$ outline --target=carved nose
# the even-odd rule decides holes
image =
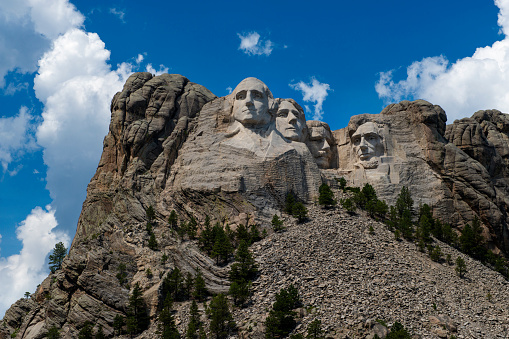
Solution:
[[[253,100],[251,93],[248,92],[246,95],[246,97],[245,102],[246,106],[252,106],[254,105]]]
[[[366,142],[364,138],[361,138],[360,144],[359,145],[361,149],[366,149],[368,147]]]
[[[326,140],[324,140],[324,144],[323,145],[322,150],[329,150],[330,148],[330,146]]]
[[[288,117],[289,123],[293,124],[297,122],[297,118],[294,114],[290,112],[288,115]]]

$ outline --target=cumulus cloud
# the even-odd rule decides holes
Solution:
[[[240,44],[239,49],[245,53],[249,55],[263,55],[268,56],[271,54],[274,45],[272,41],[260,39],[260,35],[256,32],[252,32],[245,35],[239,34],[238,35],[241,41]]]
[[[5,75],[12,71],[23,73],[30,73],[37,70],[37,61],[50,46],[51,40],[73,27],[78,27],[83,24],[84,18],[68,0],[18,0],[14,1],[0,1],[0,88],[5,85]]]
[[[26,107],[22,107],[19,111],[18,114],[12,117],[4,117],[0,118],[0,163],[4,173],[8,170],[9,164],[21,158],[22,155],[37,148],[33,135],[33,127],[31,123],[33,119]],[[18,171],[12,170],[8,173],[11,175],[15,175]]]
[[[43,158],[47,167],[47,185],[55,207],[60,226],[70,230],[74,229],[86,192],[86,186],[96,169],[102,150],[102,140],[107,133],[110,117],[109,105],[114,94],[121,90],[126,78],[133,70],[132,65],[125,63],[118,66],[117,70],[112,70],[108,62],[110,54],[97,34],[84,32],[78,29],[71,29],[53,42],[53,47],[39,60],[39,71],[34,81],[34,87],[37,98],[43,102],[44,108],[42,115],[43,120],[36,130],[37,143],[44,148]]]
[[[323,109],[323,103],[327,96],[330,89],[330,85],[328,84],[319,82],[316,78],[312,77],[310,83],[308,84],[301,81],[295,84],[288,84],[292,88],[301,91],[304,101],[314,103],[314,109],[313,120],[321,120],[324,114]],[[307,112],[310,110],[308,106],[305,106]]]
[[[22,251],[18,254],[12,255],[6,258],[0,258],[0,288],[0,317],[2,317],[7,308],[15,301],[23,296],[25,292],[34,292],[36,287],[47,275],[47,268],[45,265],[45,260],[47,256],[58,242],[62,242],[68,247],[70,241],[68,235],[52,230],[57,226],[57,222],[55,218],[55,210],[48,206],[45,209],[37,207],[31,211],[30,215],[23,221],[19,224],[16,230],[17,237],[23,244]]]
[[[23,295],[24,291],[32,291],[48,272],[42,262],[56,242],[63,241],[67,244],[69,239],[65,234],[52,230],[56,227],[70,234],[74,232],[86,191],[86,187],[96,168],[102,151],[102,141],[107,132],[110,118],[110,103],[114,94],[121,89],[129,75],[142,67],[143,55],[129,62],[122,63],[114,69],[108,64],[110,53],[98,35],[94,33],[88,33],[79,28],[84,20],[81,14],[66,0],[20,0],[0,3],[0,88],[6,73],[13,69],[34,72],[28,62],[12,62],[6,66],[2,64],[4,51],[15,50],[12,46],[2,47],[2,24],[14,22],[14,33],[20,22],[26,23],[25,31],[50,43],[36,50],[30,61],[37,60],[38,71],[34,81],[35,96],[44,104],[42,116],[35,127],[26,108],[22,108],[17,116],[9,118],[0,118],[0,161],[5,171],[18,155],[35,145],[34,140],[43,148],[43,160],[47,167],[46,176],[47,187],[53,200],[52,205],[44,210],[38,207],[18,226],[18,237],[23,243],[23,249],[20,254],[0,259],[0,285],[4,288],[0,293],[0,314],[15,300]],[[145,69],[157,74],[169,69],[162,64],[157,71],[149,63]],[[30,41],[20,39],[19,55],[25,53],[22,45]],[[54,13],[42,8],[45,3]],[[50,13],[55,22],[48,22]],[[12,21],[2,21],[2,15]],[[15,173],[19,166],[7,172]],[[35,129],[35,138],[31,131]]]
[[[509,112],[509,93],[507,89],[509,82],[509,31],[509,0],[495,0],[495,4],[499,7],[498,22],[502,32],[505,36],[503,40],[495,42],[492,46],[479,47],[472,56],[463,58],[452,63],[444,56],[427,57],[408,66],[406,79],[395,81],[393,71],[381,72],[380,77],[375,87],[379,97],[384,99],[386,103],[398,101],[402,99],[424,99],[441,106],[446,111],[450,121],[464,117],[470,116],[476,111],[482,109],[498,109],[505,112]]]
[[[163,64],[159,65],[159,69],[157,71],[149,62],[146,67],[146,72],[148,72],[156,75],[160,75],[168,72],[169,68],[164,66]]]

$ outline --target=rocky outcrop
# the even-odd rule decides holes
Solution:
[[[501,250],[506,253],[509,249],[507,222],[507,213],[509,202],[507,149],[508,145],[507,124],[508,116],[497,111],[482,111],[475,113],[472,118],[457,120],[451,125],[446,126],[446,114],[440,107],[421,100],[412,102],[406,101],[388,106],[378,115],[366,114],[352,117],[347,128],[333,132],[338,142],[338,151],[340,162],[338,172],[329,171],[333,176],[344,175],[357,187],[370,182],[379,195],[389,203],[393,204],[402,186],[409,187],[417,206],[423,202],[432,206],[435,216],[442,220],[460,228],[478,215],[485,227],[485,237],[495,251]],[[369,161],[364,161],[359,158],[361,150],[354,144],[356,131],[365,129],[368,124],[376,124],[375,128],[370,127],[379,138],[380,151],[374,151]]]

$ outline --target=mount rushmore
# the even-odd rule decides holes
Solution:
[[[143,235],[147,207],[153,206],[156,221],[163,224],[174,209],[182,219],[194,217],[201,224],[206,218],[228,224],[234,229],[239,224],[257,224],[266,229],[273,214],[280,214],[287,194],[291,192],[302,202],[310,204],[316,201],[320,184],[324,181],[333,187],[342,176],[352,186],[372,185],[380,198],[392,206],[403,186],[410,188],[416,207],[425,203],[432,207],[434,216],[460,229],[476,216],[481,220],[487,245],[496,253],[509,253],[508,213],[509,207],[509,116],[496,110],[477,111],[473,116],[446,125],[446,113],[438,106],[422,100],[405,101],[387,106],[378,114],[353,115],[345,128],[332,131],[324,121],[306,121],[303,109],[294,99],[277,99],[263,82],[255,78],[243,79],[229,96],[217,97],[204,87],[176,74],[153,75],[143,72],[131,75],[121,91],[114,96],[111,105],[111,120],[96,173],[91,180],[70,251],[60,270],[41,284],[31,301],[20,301],[6,312],[4,335],[18,329],[21,338],[42,338],[51,326],[57,326],[71,338],[85,319],[99,321],[108,333],[112,333],[112,318],[125,311],[129,293],[115,278],[117,263],[128,263],[127,270],[134,281],[142,281],[145,291],[144,297],[153,316],[159,307],[158,290],[160,283],[153,285],[143,277],[146,267],[159,267],[161,260],[144,245]],[[160,246],[166,248],[174,266],[193,273],[200,269],[211,292],[221,292],[227,288],[227,268],[215,267],[208,257],[190,245],[181,244],[162,228],[155,228],[161,240]]]

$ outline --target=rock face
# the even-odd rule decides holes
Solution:
[[[366,114],[352,117],[346,128],[332,132],[326,123],[305,120],[303,109],[293,100],[275,98],[264,83],[254,77],[243,80],[229,96],[218,98],[205,88],[179,75],[135,73],[127,81],[122,91],[113,96],[111,123],[97,171],[89,185],[73,243],[61,269],[44,280],[30,299],[20,300],[9,309],[0,328],[0,339],[7,338],[16,331],[19,338],[44,338],[50,327],[57,326],[64,338],[75,338],[86,321],[102,327],[107,336],[114,337],[113,322],[116,315],[126,315],[130,288],[139,282],[152,319],[152,325],[142,337],[153,337],[156,325],[154,320],[162,304],[161,288],[162,278],[175,267],[192,274],[200,270],[210,291],[216,293],[228,291],[228,267],[221,267],[199,250],[197,241],[182,241],[166,222],[174,209],[182,222],[194,217],[202,224],[206,216],[223,225],[258,224],[267,230],[273,214],[279,214],[289,191],[310,207],[313,223],[288,232],[286,239],[274,234],[252,248],[261,267],[261,276],[254,286],[257,305],[235,315],[238,321],[261,325],[276,289],[292,279],[305,294],[304,303],[317,307],[326,299],[327,328],[337,334],[350,331],[357,321],[337,317],[340,312],[332,306],[340,303],[346,315],[353,306],[340,300],[344,294],[361,296],[368,305],[393,293],[399,278],[382,276],[379,281],[357,292],[348,278],[352,274],[343,264],[349,259],[348,251],[361,248],[366,255],[349,262],[366,279],[385,270],[393,271],[404,258],[398,245],[376,226],[378,237],[371,241],[362,232],[366,225],[362,217],[324,215],[312,206],[322,180],[332,183],[342,175],[356,186],[372,183],[380,197],[392,205],[403,185],[409,187],[416,203],[429,203],[436,216],[459,227],[478,215],[483,222],[491,245],[508,253],[507,214],[509,203],[509,117],[497,111],[482,111],[446,127],[446,114],[440,107],[421,100],[390,105],[377,115]],[[146,211],[151,205],[156,212],[152,225],[159,246],[156,250],[149,248]],[[418,310],[407,319],[422,333],[427,335],[432,327],[417,324],[423,310]],[[386,333],[380,324],[364,318],[361,325],[373,333]],[[309,267],[308,262],[315,252],[335,260],[332,268],[323,260]],[[380,261],[367,256],[379,241],[389,243],[393,250],[378,248]],[[429,314],[431,323],[443,324],[454,332],[446,315]],[[389,292],[372,292],[387,278],[391,281]],[[316,294],[329,285],[335,285],[333,295]],[[444,281],[451,278],[450,269],[443,268]],[[182,328],[186,322],[185,310],[179,313]],[[302,309],[303,325],[312,320]],[[366,305],[372,317],[383,316]],[[305,276],[317,275],[317,285]],[[380,303],[388,310],[395,305]],[[366,265],[376,265],[371,269],[362,271]],[[332,326],[345,320],[342,328]],[[423,281],[411,281],[418,287]],[[408,254],[415,261],[418,255]],[[121,282],[120,273],[128,284]]]
[[[354,186],[361,186],[368,182],[373,185],[380,197],[393,204],[402,186],[409,187],[417,206],[421,203],[426,203],[432,207],[437,218],[459,227],[469,222],[477,215],[485,226],[485,236],[493,247],[507,252],[509,248],[507,224],[507,212],[509,207],[508,170],[508,115],[495,111],[478,111],[472,118],[459,120],[446,127],[446,114],[440,107],[421,100],[412,102],[406,101],[390,105],[377,115],[366,114],[352,117],[347,128],[333,132],[336,140],[339,163],[338,170],[328,170],[331,176],[344,175]]]

